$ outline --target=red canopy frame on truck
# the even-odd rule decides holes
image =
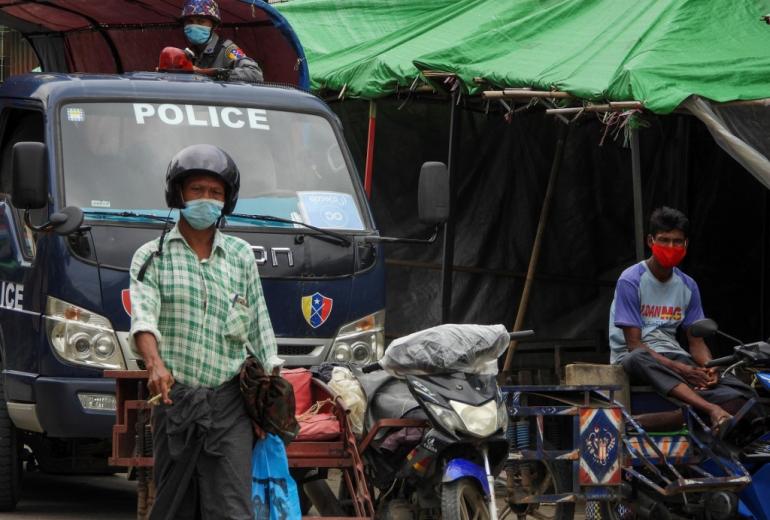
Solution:
[[[182,9],[183,0],[0,0],[0,23],[19,31],[30,43],[38,56],[43,72],[121,73],[135,71],[153,71],[157,65],[160,52],[166,46],[187,47],[178,18]],[[308,88],[309,78],[303,49],[290,25],[278,11],[262,0],[219,0],[223,23],[217,28],[220,36],[234,41],[251,57],[257,60],[263,68],[266,81]]]

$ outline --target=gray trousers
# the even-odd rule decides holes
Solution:
[[[152,416],[154,463],[154,475],[156,486],[156,499],[150,516],[151,520],[191,519],[212,520],[253,520],[254,514],[251,498],[253,432],[250,419],[246,412],[236,379],[215,388],[191,388],[176,382],[171,391],[172,405],[160,405],[154,408]]]
[[[661,364],[645,349],[639,348],[628,353],[620,362],[625,371],[629,374],[632,384],[650,384],[658,393],[666,397],[674,387],[683,383],[691,386],[678,374]],[[711,388],[704,390],[694,390],[705,400],[713,403],[720,404],[736,399],[748,400],[755,395],[753,390],[747,385],[732,375],[728,375],[721,378],[718,384]],[[691,357],[684,354],[668,353],[658,353],[668,359],[693,366],[698,366]]]

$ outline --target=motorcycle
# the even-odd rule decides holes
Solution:
[[[508,413],[496,380],[498,358],[506,350],[511,339],[519,339],[533,335],[531,331],[508,333],[503,326],[441,325],[392,342],[380,363],[365,367],[356,374],[368,401],[365,423],[365,437],[359,448],[370,483],[379,490],[376,505],[378,518],[393,519],[439,518],[443,520],[496,519],[495,480],[507,458],[508,444],[505,434],[508,422]]]
[[[759,397],[759,401],[755,398],[750,399],[734,417],[724,435],[726,443],[732,455],[746,467],[751,475],[752,483],[740,493],[737,511],[742,517],[758,520],[770,520],[770,502],[766,499],[770,491],[770,424],[770,420],[761,403],[770,397],[770,343],[762,341],[747,344],[719,330],[718,325],[712,319],[703,319],[694,323],[690,329],[692,335],[698,337],[706,337],[719,334],[738,344],[731,355],[711,360],[705,367],[727,367],[721,372],[735,374],[739,369],[751,377],[752,384]],[[755,416],[752,418],[746,417],[751,413]]]

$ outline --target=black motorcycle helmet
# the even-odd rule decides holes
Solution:
[[[234,209],[238,199],[240,183],[240,176],[238,168],[228,153],[216,146],[205,144],[195,144],[187,147],[179,151],[172,159],[167,169],[166,180],[165,196],[168,207],[182,209],[184,205],[181,195],[181,183],[187,177],[194,174],[208,174],[219,178],[224,181],[226,188],[224,207],[222,212],[224,215],[231,214]]]

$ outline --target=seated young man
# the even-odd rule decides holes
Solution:
[[[626,269],[618,279],[609,319],[609,335],[611,350],[611,364],[621,364],[634,383],[652,385],[660,395],[670,396],[690,405],[696,410],[709,418],[712,428],[718,431],[726,424],[752,394],[753,390],[733,376],[720,377],[717,370],[703,367],[712,357],[708,347],[702,338],[693,337],[689,332],[689,325],[704,317],[699,290],[695,281],[676,267],[685,256],[688,244],[689,221],[683,212],[663,206],[651,214],[647,244],[653,253],[649,258]],[[686,351],[675,338],[679,327],[686,331],[689,347]]]

